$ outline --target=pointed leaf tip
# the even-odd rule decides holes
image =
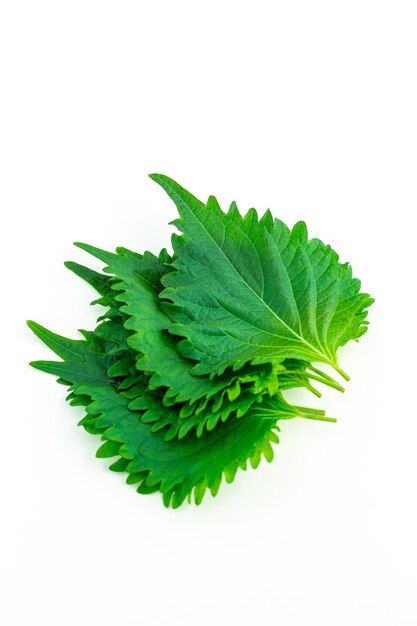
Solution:
[[[168,176],[163,174],[155,173],[151,173],[153,174],[149,174],[149,178],[150,178],[155,182],[165,189],[168,194],[168,189],[174,188],[183,189],[175,180]]]
[[[174,179],[171,178],[163,174],[157,173],[151,173],[153,174],[149,174],[149,178],[165,189],[166,186],[179,186]]]
[[[76,274],[79,275],[83,272],[81,271],[88,269],[81,265],[75,262],[71,261],[65,261],[64,264],[65,267]],[[92,269],[88,271],[92,272]]]
[[[73,245],[82,249],[86,249],[84,248],[88,247],[88,244],[87,244],[80,242],[73,242]]]
[[[105,263],[109,264],[113,261],[118,259],[117,254],[103,250],[94,246],[80,242],[74,242],[74,245],[79,248],[80,248],[93,256],[99,259]]]
[[[176,205],[181,217],[184,211],[190,211],[206,207],[203,203],[174,180],[163,174],[151,174],[150,178],[159,184],[165,191],[169,197],[173,200]]]
[[[36,336],[40,337],[40,334],[44,332],[50,332],[47,329],[39,324],[32,320],[27,320],[26,323],[27,325],[30,329]]]

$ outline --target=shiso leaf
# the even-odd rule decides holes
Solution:
[[[151,175],[176,203],[180,216],[175,222],[182,234],[173,236],[173,256],[164,249],[158,256],[117,247],[115,254],[86,244],[76,244],[106,264],[104,275],[72,261],[64,265],[94,288],[100,297],[92,303],[106,307],[93,331],[80,330],[81,339],[67,339],[30,320],[27,325],[61,360],[32,362],[31,366],[56,376],[59,383],[68,386],[68,404],[85,408],[85,415],[78,423],[89,433],[102,438],[96,457],[111,459],[110,470],[126,473],[126,481],[142,494],[161,493],[164,504],[176,508],[186,500],[201,504],[206,492],[216,495],[223,480],[232,483],[239,469],[256,468],[263,458],[272,462],[279,421],[297,417],[323,421],[336,421],[322,410],[292,405],[284,398],[287,389],[304,388],[320,397],[317,382],[343,392],[341,385],[314,363],[330,365],[348,380],[337,359],[337,348],[363,335],[367,327],[366,315],[373,298],[360,292],[360,282],[353,277],[349,263],[340,264],[337,253],[317,239],[309,239],[305,222],[300,222],[291,230],[268,211],[260,218],[254,208],[242,215],[234,202],[225,214],[213,196],[204,204],[170,178],[162,175]]]
[[[373,301],[368,294],[360,293],[360,281],[353,278],[350,265],[339,263],[338,255],[318,239],[309,240],[305,223],[300,221],[291,231],[282,221],[276,220],[269,227],[260,221],[254,209],[244,218],[240,217],[237,208],[233,207],[232,214],[224,214],[212,199],[205,205],[170,178],[155,173],[151,178],[161,185],[176,204],[181,218],[174,223],[184,235],[173,238],[175,258],[172,271],[162,279],[165,289],[161,295],[173,303],[171,332],[186,338],[179,346],[183,354],[198,363],[192,371],[197,374],[221,374],[236,363],[279,363],[288,358],[328,364],[348,380],[337,361],[336,350],[351,339],[358,339],[366,330],[366,310]]]

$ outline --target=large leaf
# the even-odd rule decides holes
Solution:
[[[205,381],[206,396],[193,404],[182,404],[174,403],[171,395],[168,402],[166,393],[161,407],[161,392],[154,397],[150,394],[144,394],[142,378],[133,365],[138,353],[127,344],[129,333],[124,325],[129,318],[118,309],[123,305],[116,297],[121,284],[117,278],[98,273],[82,265],[69,262],[65,265],[93,286],[103,297],[101,303],[110,307],[103,317],[107,320],[100,323],[94,331],[94,338],[102,340],[102,346],[107,358],[114,357],[107,373],[113,378],[123,379],[118,385],[130,400],[129,408],[143,410],[142,419],[151,425],[153,431],[162,431],[166,441],[176,437],[183,438],[192,430],[199,438],[205,430],[212,431],[218,423],[224,422],[232,416],[240,418],[265,394],[272,396],[278,391],[296,387],[305,387],[314,392],[308,376],[315,377],[311,371],[307,376],[305,364],[287,362],[287,367],[279,367],[276,371],[269,366],[259,366],[223,377],[221,389],[218,383],[209,379]],[[163,250],[159,259],[147,253],[143,256],[121,249],[117,256],[94,248],[93,252],[109,262],[116,257],[116,267],[122,262],[122,276],[128,276],[126,290],[135,289],[138,316],[135,323],[144,318],[147,324],[155,309],[149,307],[149,288],[155,292],[155,302],[159,306],[160,277],[166,272],[165,262],[167,255]],[[181,363],[187,363],[185,358],[175,351],[175,356]],[[168,335],[173,350],[175,338]],[[166,406],[174,404],[172,410],[168,410]],[[315,378],[327,384],[326,380]],[[188,362],[188,370],[193,364]],[[138,281],[142,288],[137,289]],[[144,296],[142,287],[146,288]],[[170,375],[176,374],[170,370]],[[217,392],[214,396],[213,389]]]
[[[166,387],[165,398],[171,402],[188,402],[192,404],[201,399],[211,399],[213,405],[217,405],[219,393],[224,397],[226,390],[237,385],[243,378],[244,386],[248,386],[250,374],[264,376],[266,372],[257,370],[234,373],[235,368],[219,377],[199,376],[192,372],[193,363],[177,350],[178,339],[167,331],[172,322],[161,305],[159,294],[162,288],[161,281],[170,269],[168,263],[170,259],[164,249],[158,258],[148,252],[143,255],[139,255],[124,248],[118,248],[117,255],[86,244],[76,244],[107,264],[106,270],[116,277],[112,285],[113,289],[120,292],[115,298],[125,316],[125,326],[131,333],[127,340],[130,347],[137,353],[136,364],[139,370],[144,371],[151,376],[151,387]],[[312,389],[304,368],[299,366],[296,375],[282,367],[282,373],[285,373],[285,388],[303,386]],[[231,403],[229,412],[235,409]],[[326,380],[320,379],[324,384],[328,384]],[[252,383],[257,381],[252,376]],[[222,412],[227,409],[223,405]]]
[[[200,502],[207,487],[215,496],[224,475],[228,482],[232,482],[239,467],[246,470],[247,460],[256,468],[263,454],[269,462],[273,456],[271,441],[278,441],[275,432],[277,420],[281,417],[288,418],[288,414],[277,406],[264,405],[249,412],[245,417],[222,424],[213,431],[204,433],[200,438],[189,437],[167,441],[157,432],[152,432],[150,425],[140,420],[138,412],[129,410],[127,399],[110,387],[79,387],[80,395],[90,395],[93,401],[89,411],[89,419],[94,414],[98,417],[95,424],[97,429],[104,429],[103,438],[108,441],[98,452],[98,456],[119,457],[130,461],[125,470],[129,473],[128,482],[139,483],[138,491],[145,493],[158,490],[162,492],[165,504],[177,507],[194,492],[196,503]]]
[[[110,468],[128,472],[128,482],[139,484],[138,491],[144,493],[161,490],[166,505],[178,506],[193,493],[197,504],[201,501],[207,487],[215,495],[224,475],[228,482],[232,482],[239,467],[246,470],[248,460],[254,468],[259,464],[262,454],[270,462],[273,457],[271,442],[278,441],[275,431],[278,420],[300,416],[322,419],[321,412],[290,406],[280,395],[267,399],[250,410],[241,419],[234,419],[219,425],[211,432],[204,432],[200,438],[189,436],[179,440],[166,441],[160,433],[153,431],[147,419],[141,419],[148,409],[151,397],[143,384],[144,407],[140,410],[129,410],[129,398],[116,389],[114,381],[106,373],[108,364],[104,349],[104,344],[90,335],[84,340],[70,340],[55,334],[33,322],[28,323],[37,336],[56,352],[64,360],[60,362],[39,361],[31,363],[35,367],[58,376],[70,386],[72,403],[86,405],[87,415],[80,423],[91,433],[101,434],[104,442],[96,456],[117,458]],[[163,406],[155,395],[153,401],[158,410],[167,412],[172,410]]]
[[[226,388],[230,383],[230,379],[213,381],[206,377],[199,377],[191,373],[192,364],[176,350],[177,339],[168,333],[168,328],[171,322],[162,309],[159,294],[162,288],[159,280],[169,269],[166,265],[170,259],[164,250],[158,258],[148,252],[141,256],[119,247],[116,254],[110,253],[89,245],[78,243],[77,245],[108,264],[106,270],[119,278],[113,288],[121,292],[117,297],[120,303],[125,305],[120,308],[128,318],[125,325],[132,333],[128,343],[137,353],[137,368],[151,375],[151,386],[156,387],[167,387],[167,396],[178,402],[195,401],[206,396],[210,397]],[[151,264],[153,268],[152,274],[148,271]]]
[[[176,258],[173,264],[175,270],[164,277],[162,281],[166,288],[161,295],[174,303],[170,313],[175,323],[170,328],[171,332],[186,338],[180,345],[184,355],[198,362],[193,371],[199,374],[222,373],[227,367],[247,363],[280,363],[286,358],[330,364],[346,378],[337,361],[336,350],[350,339],[358,339],[366,330],[366,308],[373,302],[368,294],[359,293],[360,282],[353,278],[350,265],[339,263],[338,255],[318,239],[308,240],[306,225],[301,221],[290,231],[280,220],[272,220],[269,211],[260,222],[254,209],[243,219],[234,204],[228,214],[224,214],[214,197],[205,205],[168,177],[158,174],[150,176],[162,186],[178,207],[180,219],[175,222],[184,236],[173,236],[173,244]]]
[[[225,422],[232,414],[241,417],[260,396],[266,393],[272,396],[277,390],[299,387],[304,387],[314,392],[309,378],[338,387],[328,380],[306,371],[308,364],[292,363],[275,368],[260,365],[234,372],[233,368],[220,377],[198,376],[192,373],[193,363],[177,350],[178,339],[167,332],[171,322],[161,307],[159,295],[162,288],[161,279],[170,270],[167,266],[170,257],[163,250],[158,258],[148,252],[142,256],[120,247],[116,255],[86,244],[76,244],[107,264],[106,271],[114,275],[112,288],[120,293],[115,299],[125,317],[125,327],[132,332],[127,341],[132,350],[136,351],[136,366],[151,376],[150,384],[152,388],[164,388],[165,405],[186,402],[186,406],[177,407],[176,412],[164,412],[160,418],[157,411],[147,412],[148,419],[153,421],[153,429],[165,428],[165,438],[183,437],[194,428],[199,437],[205,429],[212,430],[219,421]],[[121,342],[123,338],[123,328],[118,327],[119,321],[113,319],[97,328],[95,333],[109,341],[114,340]],[[118,365],[114,365],[110,373],[119,373]],[[139,396],[138,404],[144,400]],[[116,354],[114,347],[111,354]]]
[[[173,236],[174,256],[163,250],[158,258],[150,253],[140,255],[119,247],[115,255],[80,243],[81,247],[107,263],[107,276],[70,261],[66,266],[93,286],[101,297],[96,302],[106,307],[94,331],[80,331],[83,339],[68,340],[31,321],[28,326],[63,360],[33,362],[32,366],[57,376],[59,382],[69,386],[69,404],[86,408],[86,414],[80,423],[89,433],[101,435],[103,442],[96,456],[114,458],[111,470],[128,472],[127,483],[137,484],[141,494],[161,490],[165,504],[179,506],[188,495],[199,504],[207,487],[215,495],[223,476],[232,481],[238,468],[246,468],[248,459],[255,468],[263,454],[270,461],[278,420],[296,417],[332,421],[323,411],[290,405],[281,392],[298,386],[320,394],[312,387],[312,380],[342,389],[329,375],[312,366],[314,360],[330,363],[340,371],[336,357],[337,348],[366,331],[365,310],[372,300],[359,292],[359,281],[353,280],[349,264],[340,264],[336,253],[316,239],[309,241],[304,223],[297,224],[291,231],[267,211],[261,220],[253,208],[243,217],[233,202],[226,216],[214,198],[210,198],[206,206],[166,177],[155,176],[179,205],[181,237]]]

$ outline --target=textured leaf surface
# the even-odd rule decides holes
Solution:
[[[207,488],[215,495],[223,478],[230,483],[239,468],[256,467],[263,456],[270,462],[273,456],[271,442],[277,441],[277,421],[297,417],[334,422],[321,410],[289,405],[283,394],[286,390],[301,386],[320,396],[313,384],[319,382],[343,391],[339,384],[312,364],[316,361],[332,364],[340,373],[336,355],[337,347],[361,336],[366,328],[366,309],[373,300],[359,292],[360,282],[353,279],[349,264],[341,265],[335,252],[315,239],[309,241],[304,223],[297,224],[291,231],[267,211],[260,220],[254,208],[243,217],[233,202],[226,215],[212,196],[206,206],[165,176],[153,176],[175,200],[181,214],[177,224],[184,235],[173,237],[174,257],[163,250],[158,257],[148,252],[141,255],[121,247],[113,254],[85,244],[77,244],[107,264],[105,275],[77,263],[67,262],[67,267],[90,284],[101,296],[94,302],[106,307],[93,331],[80,331],[82,339],[73,340],[62,337],[33,322],[28,323],[33,332],[60,357],[61,361],[35,361],[33,367],[58,376],[58,382],[69,386],[68,403],[86,408],[81,424],[87,432],[103,438],[96,456],[112,459],[110,470],[127,473],[127,481],[141,493],[162,492],[165,505],[178,506],[188,497],[200,503]]]
[[[262,454],[272,461],[271,441],[277,440],[273,430],[280,415],[279,407],[254,409],[243,418],[222,424],[212,432],[203,434],[200,438],[188,437],[167,441],[158,433],[153,432],[148,424],[141,421],[137,412],[128,409],[128,401],[111,387],[92,389],[80,388],[80,393],[89,393],[94,401],[89,410],[97,415],[96,428],[105,428],[103,435],[106,439],[117,442],[121,445],[115,454],[129,460],[127,470],[132,476],[139,475],[142,486],[160,490],[164,495],[164,500],[167,505],[171,500],[174,506],[178,506],[195,489],[204,490],[208,487],[215,494],[224,474],[228,482],[232,481],[239,467],[245,468],[249,459],[255,467],[259,462]]]
[[[115,388],[114,382],[106,373],[108,362],[103,350],[103,344],[92,336],[84,340],[68,340],[30,321],[31,330],[64,360],[60,362],[37,361],[31,364],[37,368],[59,376],[70,385],[72,399],[79,396],[83,405],[90,399],[87,405],[87,417],[81,422],[89,432],[101,434],[105,442],[98,452],[99,457],[119,457],[129,463],[120,465],[130,474],[130,482],[137,480],[141,492],[160,490],[164,495],[164,503],[178,506],[194,490],[197,501],[201,501],[206,487],[216,494],[224,474],[228,483],[232,481],[239,467],[245,468],[248,459],[255,468],[263,455],[270,461],[272,457],[271,441],[278,441],[274,431],[278,419],[297,415],[297,411],[278,397],[250,411],[243,417],[218,426],[214,432],[205,432],[200,438],[188,437],[181,440],[166,441],[162,435],[153,431],[149,424],[141,420],[142,411],[128,409],[130,400]],[[170,411],[159,404],[159,410]]]
[[[128,345],[128,340],[137,349],[141,347],[141,333],[130,339],[125,325],[131,328],[152,328],[151,340],[148,344],[152,361],[156,367],[159,362],[162,372],[167,371],[171,380],[178,386],[190,380],[194,390],[198,382],[201,395],[204,391],[206,396],[185,405],[177,404],[170,412],[164,408],[175,403],[175,397],[171,388],[165,395],[163,408],[155,406],[155,400],[149,395],[144,399],[142,384],[137,385],[135,376],[131,375],[130,385],[122,382],[130,400],[129,408],[145,410],[142,419],[151,424],[153,431],[163,431],[166,441],[176,437],[182,438],[194,429],[198,438],[206,430],[210,431],[233,415],[240,419],[255,402],[259,402],[263,394],[274,395],[278,390],[299,387],[312,388],[304,366],[289,363],[288,368],[282,366],[275,370],[267,366],[257,366],[224,376],[220,379],[200,378],[189,373],[193,364],[176,351],[176,339],[165,331],[169,321],[159,307],[160,280],[167,271],[166,265],[169,258],[166,251],[162,251],[159,258],[147,253],[142,256],[120,248],[117,255],[82,244],[78,245],[109,264],[107,271],[119,274],[116,278],[98,273],[78,264],[66,263],[67,267],[85,280],[106,298],[106,304],[111,307],[104,317],[111,319],[101,323],[94,332],[95,336],[104,340],[105,351],[108,356],[121,356],[120,360],[115,360],[109,370],[111,376],[128,376],[135,358],[141,365],[145,359],[141,354],[137,356],[135,350]],[[120,307],[131,313],[133,309],[122,306],[123,301],[134,293],[135,316],[129,317],[116,308]],[[170,358],[168,370],[160,360],[162,356],[157,349],[162,341],[167,356],[167,338]],[[160,315],[164,324],[156,326]],[[119,282],[120,275],[124,276],[124,281]],[[116,296],[121,287],[123,292]],[[157,395],[158,403],[161,395]]]
[[[189,358],[199,362],[194,371],[200,374],[220,372],[232,364],[250,362],[280,362],[286,358],[327,363],[343,374],[337,362],[336,350],[350,339],[358,339],[366,330],[366,309],[373,301],[368,295],[359,293],[360,282],[352,277],[350,266],[339,264],[337,253],[317,239],[309,241],[305,224],[300,221],[291,231],[279,220],[272,221],[269,212],[260,223],[253,209],[244,220],[233,205],[229,214],[223,214],[214,198],[206,206],[169,178],[161,175],[151,177],[164,188],[177,205],[181,217],[175,223],[183,233],[182,237],[172,237],[176,259],[173,264],[176,270],[166,275],[162,281],[166,288],[162,295],[177,305],[171,310],[175,323],[170,330],[186,338],[182,345],[182,351]]]
[[[192,374],[190,362],[176,350],[177,339],[167,332],[171,321],[162,309],[159,294],[162,288],[161,278],[169,269],[166,264],[171,260],[164,250],[159,259],[150,253],[141,256],[124,249],[118,249],[117,254],[107,252],[86,244],[76,244],[81,248],[100,259],[107,264],[106,270],[119,278],[113,287],[121,293],[116,297],[122,305],[122,310],[128,318],[126,326],[132,333],[128,343],[137,353],[137,368],[151,374],[151,386],[156,387],[167,387],[167,396],[179,402],[189,401],[194,402],[200,398],[213,396],[227,387],[230,383],[230,379],[226,379],[213,381],[206,377],[202,378]],[[152,273],[148,270],[152,266]]]

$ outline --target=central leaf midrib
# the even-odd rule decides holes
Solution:
[[[274,317],[292,333],[295,337],[306,345],[316,354],[317,354],[328,363],[332,364],[328,357],[318,350],[301,335],[297,333],[269,307],[269,306],[256,292],[243,278],[211,234],[204,225],[198,218],[191,207],[185,203],[188,209],[218,249],[227,261],[241,281],[243,285],[247,287],[272,315]],[[175,191],[172,192],[177,195],[179,199],[185,202]],[[240,318],[244,323],[249,323]]]

